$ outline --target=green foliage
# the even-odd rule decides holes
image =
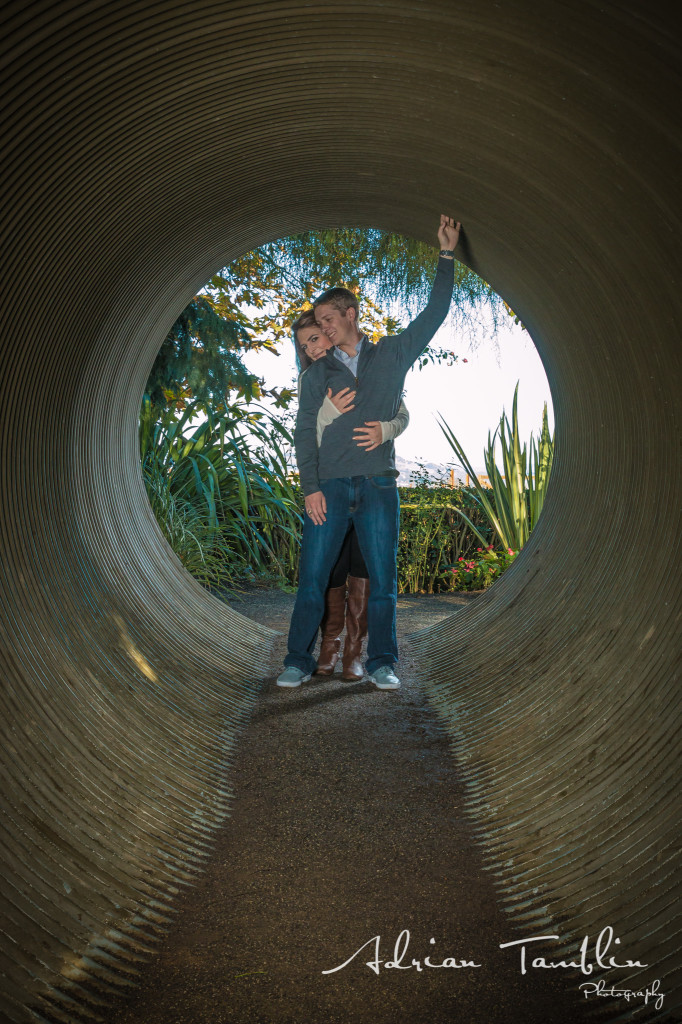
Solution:
[[[222,530],[211,525],[205,509],[187,499],[173,493],[167,477],[153,458],[148,458],[143,474],[151,507],[158,523],[167,541],[186,569],[197,579],[210,588],[232,586],[242,574],[235,571],[235,561],[223,540]]]
[[[480,531],[486,531],[487,525],[471,491],[465,488],[429,487],[423,485],[415,488],[401,488],[401,516],[398,555],[398,589],[400,593],[432,593],[453,588],[445,570],[463,556],[468,556],[477,544],[476,534],[460,515],[463,509]]]
[[[154,406],[182,405],[185,399],[195,398],[201,401],[221,401],[229,390],[240,390],[247,398],[259,396],[259,381],[243,364],[238,353],[250,347],[251,339],[244,325],[221,315],[207,296],[196,296],[184,310],[165,339],[157,355],[146,385],[146,392]]]
[[[461,555],[467,558],[474,557],[477,541],[476,535],[457,513],[457,509],[464,509],[482,532],[491,533],[485,517],[477,503],[473,489],[438,486],[434,487],[424,482],[418,487],[400,487],[401,518],[397,561],[399,593],[433,593],[456,589],[474,589],[463,580],[454,579],[451,569]],[[283,580],[285,586],[296,588],[300,547],[300,537],[293,543],[289,568]],[[299,510],[303,510],[303,495],[297,485],[296,490]],[[490,584],[487,578],[481,586]]]
[[[314,278],[325,288],[337,283],[369,295],[378,303],[397,301],[405,308],[414,310],[424,305],[428,298],[438,258],[435,240],[427,244],[400,234],[381,231],[377,229],[343,228],[306,232],[270,243],[258,250],[282,268],[293,281],[309,284]],[[498,306],[499,298],[490,286],[463,264],[455,262],[455,302],[469,308],[482,301]]]
[[[201,295],[195,296],[177,320],[159,350],[145,389],[155,407],[182,406],[190,399],[219,403],[233,391],[249,400],[267,395],[275,400],[276,408],[286,408],[293,398],[293,389],[266,389],[265,382],[248,371],[242,361],[243,352],[264,349],[276,352],[290,341],[290,325],[319,292],[336,283],[354,289],[361,303],[362,324],[371,340],[398,333],[406,325],[385,309],[394,301],[412,315],[427,302],[438,257],[435,246],[375,229],[348,228],[304,233],[271,242],[239,258],[212,277]],[[491,312],[494,330],[505,310],[514,315],[491,287],[463,264],[456,261],[454,299],[451,315],[460,334],[482,326],[481,311]],[[420,368],[430,361],[452,364],[459,358],[454,351],[430,346],[417,364]]]
[[[358,296],[361,306],[361,323],[371,340],[397,333],[406,326],[385,310],[394,301],[412,315],[427,302],[437,262],[437,248],[397,234],[372,229],[346,228],[303,233],[274,241],[234,261],[211,278],[205,287],[217,310],[225,319],[232,319],[251,334],[251,347],[260,346],[275,351],[283,344],[290,344],[290,323],[309,307],[315,296],[332,285],[342,285],[352,289]],[[482,325],[481,311],[491,312],[494,328],[509,309],[489,285],[463,264],[455,261],[455,286],[452,313],[456,327],[469,332],[469,336]],[[451,363],[458,358],[454,352],[430,346],[420,364],[429,360]]]
[[[209,586],[229,586],[256,574],[274,574],[289,585],[295,582],[298,569],[302,501],[290,467],[292,440],[287,426],[294,389],[266,390],[265,383],[247,371],[241,359],[245,351],[265,348],[275,352],[290,342],[290,324],[310,303],[316,294],[333,284],[345,284],[359,295],[363,327],[371,338],[400,332],[402,324],[382,307],[395,300],[412,313],[427,302],[437,258],[436,247],[380,230],[351,228],[305,233],[272,242],[234,261],[211,279],[202,295],[196,296],[174,324],[154,363],[140,417],[140,447],[143,472],[152,507],[164,534],[188,570]],[[471,492],[440,489],[436,500],[431,487],[410,489],[403,514],[399,563],[400,591],[432,591],[453,585],[444,568],[470,555],[477,538],[489,539],[486,514]],[[476,327],[480,310],[492,311],[494,324],[508,308],[489,286],[462,264],[456,263],[454,314],[461,326]],[[531,462],[538,485],[530,499],[530,519],[538,515],[551,463],[546,459],[547,439],[543,437],[537,450],[531,445]],[[284,418],[277,418],[250,403],[263,395],[271,396]],[[424,359],[455,362],[455,352],[430,348]]]
[[[434,473],[427,465],[420,461],[416,461],[417,469],[411,470],[409,477],[410,483],[409,487],[418,490],[425,489],[428,491],[437,488],[450,488],[449,480],[450,476],[449,471],[444,467],[438,473]]]
[[[140,419],[140,451],[143,474],[152,507],[166,538],[188,570],[211,586],[228,585],[261,573],[292,574],[301,520],[297,505],[297,496],[289,476],[285,447],[293,443],[290,434],[277,418],[239,400],[223,406],[218,414],[206,403],[194,399],[184,410],[155,408],[147,396],[143,403]],[[197,426],[190,422],[200,416],[205,418]]]
[[[283,444],[289,436],[279,421],[237,402],[218,418],[197,401],[182,411],[167,408],[161,415],[146,399],[140,418],[140,446],[144,479],[154,514],[167,540],[187,570],[209,588],[237,588],[241,582],[266,577],[288,589],[296,586],[302,521],[303,494],[288,468]],[[491,532],[472,489],[428,486],[424,479],[419,487],[401,488],[401,524],[398,554],[398,588],[400,593],[433,593],[441,591],[477,589],[490,584],[492,575],[479,572],[475,577],[462,570],[462,560],[481,559],[475,552],[477,536],[460,514],[463,510],[482,534]],[[200,412],[208,418],[193,429],[191,421]],[[245,442],[252,431],[258,442],[254,449]],[[499,560],[499,571],[506,567],[502,555],[482,556]]]
[[[535,436],[531,437],[528,476],[528,490],[530,521],[530,529],[533,529],[540,515],[544,502],[553,461],[554,445],[554,437],[550,436],[548,424],[547,407],[546,402],[543,409],[543,419],[539,439],[536,445]]]
[[[446,422],[441,418],[441,430],[475,484],[477,501],[504,550],[520,550],[524,545],[542,510],[552,466],[554,443],[549,433],[546,402],[544,407],[542,426],[538,442],[531,438],[529,459],[526,444],[521,449],[517,413],[518,381],[514,395],[511,426],[504,411],[494,435],[488,437],[488,444],[484,452],[486,471],[492,486],[493,502],[489,492],[480,485],[476,474],[461,445]],[[496,441],[499,436],[501,446],[503,471],[496,464]],[[460,512],[485,547],[488,543],[464,513]]]
[[[492,545],[485,549],[478,547],[473,555],[465,556],[459,556],[455,564],[443,566],[443,574],[440,580],[440,588],[445,590],[468,591],[484,589],[490,586],[512,562],[518,553],[509,548],[507,552],[499,551],[494,551]]]
[[[234,261],[209,280],[205,289],[221,315],[235,320],[251,333],[258,346],[276,352],[282,345],[291,344],[290,325],[305,309],[309,308],[315,295],[334,284],[341,284],[354,290],[362,304],[362,325],[372,340],[401,330],[399,322],[379,308],[353,251],[339,248],[332,266],[314,246],[318,235],[307,233],[268,244]],[[311,246],[306,259],[305,246],[309,242]]]

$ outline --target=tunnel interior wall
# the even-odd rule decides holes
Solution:
[[[677,201],[679,55],[671,25],[646,5],[518,2],[327,3],[66,3],[4,6],[4,64],[2,479],[3,830],[5,851],[3,969],[9,1020],[31,1020],[36,1013],[68,1021],[116,986],[116,967],[132,961],[172,920],[173,897],[200,872],[215,831],[230,814],[229,761],[267,665],[272,634],[216,601],[185,575],[155,526],[138,467],[136,426],[143,386],[159,344],[182,308],[216,269],[264,241],[307,228],[357,224],[394,230],[429,241],[442,209],[463,222],[462,258],[494,285],[528,326],[551,381],[558,441],[554,471],[542,520],[515,566],[475,607],[416,637],[428,689],[467,774],[470,806],[513,921],[557,924],[567,947],[609,924],[672,993],[666,1006],[679,1006],[681,983],[674,902],[679,884],[674,780],[679,761],[679,699],[675,690],[679,482],[679,207]]]

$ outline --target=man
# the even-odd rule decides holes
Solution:
[[[461,225],[442,214],[438,232],[441,254],[428,306],[400,335],[371,344],[358,327],[358,299],[346,288],[332,288],[314,300],[316,321],[335,346],[310,366],[301,376],[298,413],[294,439],[306,510],[299,573],[299,588],[291,622],[284,670],[276,682],[281,687],[296,687],[309,679],[317,664],[312,654],[324,608],[324,596],[329,577],[349,527],[353,522],[369,573],[367,674],[379,689],[397,689],[401,684],[394,670],[398,660],[396,626],[399,507],[393,441],[388,441],[370,450],[365,447],[368,421],[390,421],[398,411],[406,373],[429,343],[446,316],[451,300],[454,276],[454,253]],[[325,428],[319,449],[317,445],[317,414],[329,388],[333,394],[346,387],[355,389],[354,407]]]

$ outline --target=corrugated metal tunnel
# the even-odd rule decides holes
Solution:
[[[550,918],[572,944],[608,925],[663,984],[670,1010],[682,999],[676,776],[680,742],[675,633],[679,607],[679,243],[679,56],[672,29],[653,4],[478,0],[347,2],[40,2],[3,7],[2,487],[3,835],[4,856],[2,969],[8,1020],[80,1020],[84,979],[99,977],[102,995],[168,917],[174,893],[202,867],[214,830],[229,810],[224,770],[253,702],[272,635],[209,597],[183,573],[156,528],[139,473],[136,428],[143,385],[161,340],[188,300],[217,268],[266,240],[313,227],[356,224],[390,229],[429,240],[441,209],[464,222],[462,256],[506,298],[532,332],[552,387],[559,447],[544,516],[522,556],[489,595],[415,641],[424,658],[424,676],[468,775],[471,806],[509,909],[529,926],[546,929]]]

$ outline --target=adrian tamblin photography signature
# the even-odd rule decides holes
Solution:
[[[607,926],[601,930],[592,948],[589,935],[585,935],[575,959],[553,959],[543,952],[543,944],[561,939],[557,934],[537,935],[500,943],[499,949],[517,949],[520,974],[527,975],[531,970],[563,969],[581,972],[585,976],[616,969],[644,969],[650,965],[626,956],[611,926]],[[475,969],[484,966],[470,956],[458,954],[435,957],[436,938],[430,937],[428,953],[417,958],[409,956],[410,932],[404,928],[396,939],[392,958],[386,959],[381,956],[381,935],[376,935],[365,942],[343,961],[320,973],[329,975],[345,969],[369,949],[374,954],[363,964],[378,976],[385,969],[422,971],[426,969]],[[598,997],[622,998],[628,1002],[641,998],[643,1006],[653,1002],[657,1010],[663,1007],[664,998],[659,979],[644,988],[620,988],[601,979],[583,983],[579,986],[585,998]]]

